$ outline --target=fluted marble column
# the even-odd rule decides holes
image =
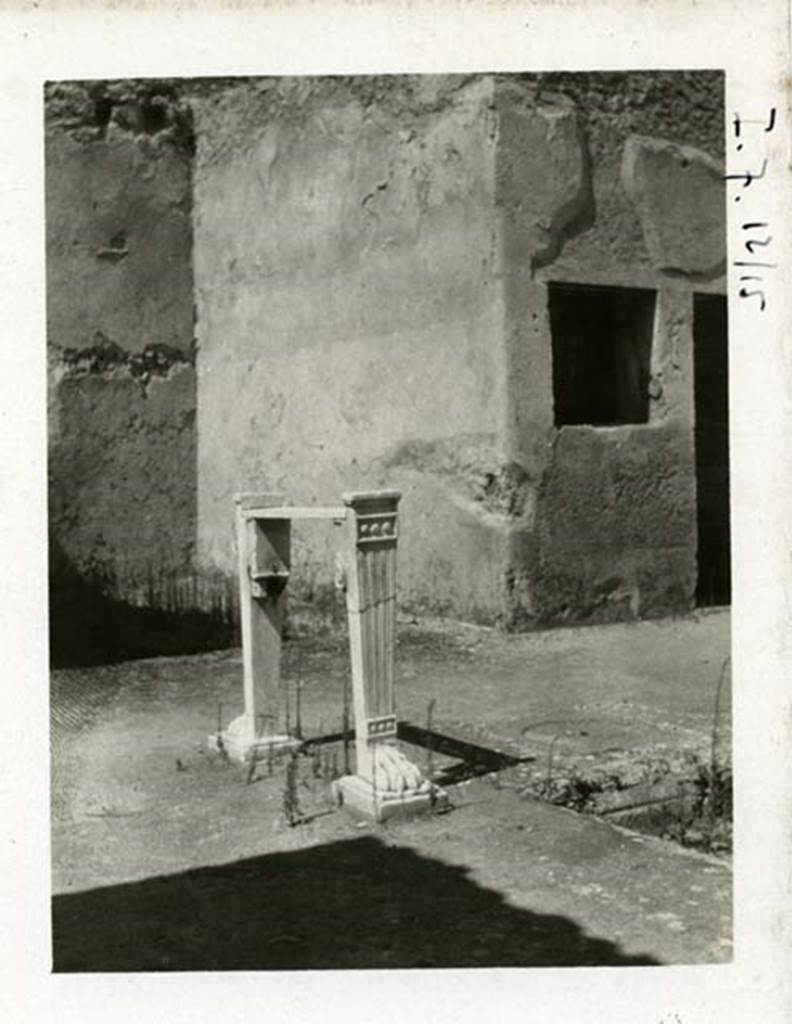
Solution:
[[[401,495],[397,490],[345,493],[344,502],[347,509],[344,561],[351,658],[355,728],[356,774],[342,778],[336,785],[336,793],[340,801],[379,820],[398,814],[427,809],[447,800],[445,794],[422,777],[420,770],[401,753],[396,743],[397,727],[394,687],[394,657],[396,618],[396,574],[399,521],[398,506]]]

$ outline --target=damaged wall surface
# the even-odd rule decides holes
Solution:
[[[84,576],[101,578],[123,597],[132,598],[145,586],[149,599],[152,581],[188,571],[193,562],[196,527],[196,462],[192,252],[192,150],[188,113],[158,84],[122,83],[87,85],[76,83],[52,85],[47,89],[46,160],[47,318],[49,369],[50,550],[58,571],[67,566]]]
[[[674,89],[664,94],[662,76],[636,74],[619,76],[575,75],[523,76],[504,80],[498,90],[501,125],[498,152],[498,224],[504,252],[504,327],[510,412],[506,427],[506,451],[530,476],[529,513],[513,527],[505,618],[511,625],[589,621],[664,614],[691,609],[696,591],[696,485],[694,461],[693,289],[725,293],[725,193],[719,156],[722,145],[722,83],[717,75],[677,75]],[[549,296],[560,284],[568,311],[582,285],[586,296],[612,296],[617,316],[624,317],[630,295],[653,295],[647,380],[640,384],[648,402],[646,417],[595,425],[559,423],[558,395],[554,396],[553,364],[565,355],[557,346]],[[593,402],[602,401],[589,365],[575,383],[578,390],[591,388]],[[581,347],[593,345],[598,325],[582,318],[578,327]],[[550,167],[556,190],[533,191],[533,183],[545,178]],[[622,325],[635,336],[646,330],[643,322]],[[648,137],[630,129],[661,131],[664,137]],[[527,128],[528,120],[549,126],[545,131]],[[714,155],[690,142],[713,148]]]
[[[241,489],[282,491],[298,503],[333,503],[345,488],[386,485],[404,490],[404,527],[400,553],[400,592],[406,602],[471,616],[497,604],[502,583],[505,519],[484,509],[482,480],[503,461],[498,448],[503,391],[493,187],[495,131],[491,80],[403,79],[247,81],[196,104],[195,243],[199,394],[199,550],[206,562],[233,567],[229,495]],[[295,582],[317,588],[332,581],[332,533],[299,524]]]
[[[694,295],[724,296],[723,80],[717,72],[252,79],[176,83],[160,100],[122,83],[82,97],[50,91],[48,146],[49,325],[53,362],[53,525],[62,545],[76,558],[99,551],[117,566],[132,556],[128,525],[147,517],[146,557],[227,577],[234,572],[232,495],[237,490],[280,491],[299,504],[335,503],[344,489],[385,486],[403,490],[399,588],[405,607],[513,627],[667,614],[691,608],[697,587],[697,499],[693,347]],[[295,586],[311,598],[332,587],[333,530],[301,523],[295,539]],[[134,366],[155,345],[169,356],[141,382]],[[102,420],[115,425],[105,445],[85,428]]]
[[[387,485],[404,491],[399,589],[407,606],[517,627],[662,614],[691,608],[696,585],[696,487],[693,446],[692,290],[724,292],[724,194],[721,176],[722,84],[719,75],[503,76],[241,82],[207,95],[196,106],[196,284],[199,348],[199,553],[209,564],[233,566],[228,499],[235,488],[283,490],[297,501],[332,501],[344,488]],[[641,290],[652,298],[648,325],[621,324],[622,334],[648,329],[645,377],[634,382],[646,411],[640,422],[564,425],[555,410],[550,289],[565,284]],[[331,535],[301,531],[299,553],[304,580],[329,579]],[[614,317],[630,305],[622,293]]]

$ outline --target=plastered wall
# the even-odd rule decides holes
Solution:
[[[334,502],[344,488],[389,485],[404,489],[400,586],[407,606],[513,626],[662,614],[691,607],[696,581],[695,476],[693,450],[692,290],[724,290],[724,206],[718,147],[722,134],[722,96],[718,75],[634,76],[483,76],[424,79],[243,82],[207,96],[196,106],[195,237],[198,323],[199,556],[209,564],[232,567],[230,496],[235,489],[273,489],[301,502]],[[653,289],[656,299],[648,423],[605,428],[556,426],[554,419],[548,284],[555,281]],[[300,578],[315,592],[331,577],[332,532],[301,528],[297,543]]]
[[[506,518],[490,498],[500,467],[504,395],[498,255],[494,219],[494,152],[498,140],[491,78],[425,78],[403,80],[299,80],[244,83],[196,104],[195,253],[198,352],[199,556],[209,564],[232,567],[231,493],[241,489],[282,491],[296,503],[337,503],[343,490],[387,485],[402,489],[404,526],[400,551],[400,588],[405,603],[475,617],[489,615],[501,600]],[[319,591],[332,583],[333,531],[304,525],[297,531],[295,585]]]

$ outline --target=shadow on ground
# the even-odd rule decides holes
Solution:
[[[294,851],[269,854],[224,865],[53,897],[54,971],[59,972],[304,969],[514,966],[646,965],[659,963],[648,956],[626,956],[612,941],[588,936],[568,918],[531,912],[506,905],[498,893],[478,886],[467,877],[467,869],[420,856],[409,848],[390,846],[370,835]]]
[[[438,785],[445,786],[454,785],[487,774],[537,760],[534,756],[516,757],[403,721],[398,722],[398,739],[429,751],[456,758],[460,762],[445,768],[439,773],[432,777]]]
[[[80,574],[55,544],[51,542],[49,603],[50,660],[53,668],[92,666],[158,656],[172,656],[211,651],[230,646],[239,640],[230,611],[223,604],[206,611],[181,606],[176,593],[168,593],[164,580],[152,581],[149,606],[136,606],[112,596],[113,580],[99,572]],[[168,607],[158,607],[156,602],[166,600]]]
[[[533,756],[516,757],[404,721],[399,719],[397,730],[399,740],[431,752],[453,758],[458,762],[429,775],[438,786],[450,786],[525,763],[531,763],[537,759]],[[307,750],[342,742],[345,734],[341,731],[307,738],[304,744]],[[346,732],[347,743],[354,743],[355,731],[351,729]]]

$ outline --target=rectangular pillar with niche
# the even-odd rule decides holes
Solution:
[[[245,761],[263,751],[297,749],[301,744],[300,738],[288,734],[284,715],[284,704],[281,693],[281,647],[286,608],[286,591],[291,572],[291,525],[293,519],[320,518],[342,523],[346,515],[345,507],[297,507],[284,505],[284,495],[243,493],[235,496],[235,521],[238,562],[240,613],[243,659],[244,711],[225,729],[209,737],[210,748],[224,751],[232,760]]]

